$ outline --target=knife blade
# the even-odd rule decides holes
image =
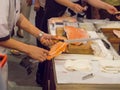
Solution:
[[[74,39],[64,40],[60,40],[60,41],[68,43],[71,43],[80,42],[90,41],[93,40],[91,41],[96,40],[101,40],[101,38],[84,38],[80,39]]]

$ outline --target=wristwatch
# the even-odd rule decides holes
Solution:
[[[38,35],[37,39],[40,40],[41,38],[44,34],[44,32],[40,32]]]

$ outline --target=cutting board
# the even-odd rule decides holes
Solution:
[[[93,50],[91,48],[91,43],[93,42],[87,42],[87,43],[79,45],[79,46],[71,44],[68,45],[67,52],[65,53],[74,54],[93,54]],[[64,30],[64,28],[62,27],[57,27],[56,30],[56,35],[60,36],[64,36],[65,37],[66,36]]]
[[[93,42],[88,42],[79,46],[70,44],[68,46],[68,52],[66,53],[73,54],[93,54],[93,50],[91,48],[91,43]]]
[[[113,30],[120,30],[120,28],[101,28],[101,30],[105,36],[106,36],[108,40],[112,45],[115,49],[117,51],[119,51],[120,38],[118,38],[115,34],[114,36]]]

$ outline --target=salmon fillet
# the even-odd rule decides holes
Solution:
[[[59,55],[66,50],[67,46],[67,43],[63,42],[59,42],[57,43],[50,48],[49,54],[47,58],[49,60],[50,60],[55,57]]]
[[[67,38],[68,40],[71,39],[76,39],[89,38],[89,35],[88,34],[84,29],[78,28],[71,26],[65,26],[64,29],[66,33]],[[80,45],[82,43],[80,42],[78,42],[73,44],[77,45]]]

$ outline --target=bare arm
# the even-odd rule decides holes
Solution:
[[[36,60],[39,60],[41,62],[45,60],[46,60],[48,53],[48,51],[38,47],[32,45],[28,45],[21,42],[15,40],[11,38],[12,39],[9,39],[5,41],[0,42],[0,46],[4,46],[3,47],[15,49],[27,54],[27,55]]]
[[[84,0],[93,6],[99,8],[105,9],[108,5],[108,4],[100,0]]]
[[[85,1],[91,5],[97,8],[99,8],[107,10],[110,14],[115,14],[113,13],[117,12],[117,9],[113,6],[104,2],[100,0],[83,0]],[[80,12],[81,10],[83,11],[86,9],[84,8],[79,5],[79,6],[69,0],[55,0],[56,2],[67,7],[72,9],[73,11]]]
[[[30,46],[18,41],[11,38],[8,40],[0,42],[0,46],[2,46],[8,48],[15,49],[25,53],[28,53],[27,47],[28,47]]]
[[[86,10],[86,8],[81,6],[81,5],[71,2],[73,1],[67,0],[55,0],[56,2],[62,5],[67,7],[76,12],[81,12]]]
[[[19,19],[17,23],[17,27],[18,25],[19,27],[32,35],[37,38],[39,37],[40,33],[44,35],[42,35],[42,37],[38,39],[42,42],[41,43],[47,46],[53,45],[54,43],[53,39],[54,40],[59,39],[57,37],[49,34],[44,33],[44,34],[42,32],[42,31],[33,25],[21,14]]]
[[[117,9],[113,6],[104,2],[100,0],[84,0],[87,2],[91,5],[97,8],[99,8],[107,10],[110,14],[115,14],[113,13],[117,12]]]
[[[69,0],[55,0],[56,2],[69,8],[70,8],[75,4]]]
[[[0,43],[0,47],[1,46],[8,48],[15,49],[27,54],[29,56],[33,58],[34,59],[41,61],[46,60],[48,53],[48,51],[44,49],[31,45],[26,44],[15,40],[11,38],[5,41],[1,41]],[[18,26],[31,34],[36,37],[38,37],[38,35],[40,32],[40,30],[38,29],[33,25],[21,14],[19,19],[17,23]]]
[[[38,37],[38,36],[41,31],[33,25],[30,23],[32,22],[30,22],[21,14],[19,19],[17,23],[17,27],[18,26],[22,29],[36,37]]]

